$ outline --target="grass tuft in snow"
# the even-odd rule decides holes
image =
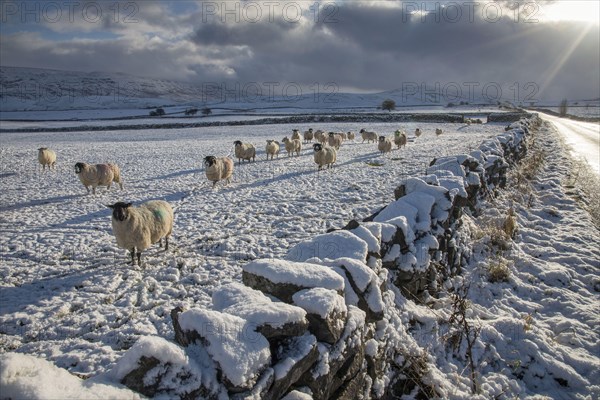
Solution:
[[[508,282],[511,274],[510,266],[509,261],[501,257],[497,257],[491,261],[488,267],[488,281],[492,283],[504,282]]]

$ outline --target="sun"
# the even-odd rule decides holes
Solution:
[[[540,19],[544,21],[575,21],[599,24],[600,18],[600,2],[593,0],[579,0],[573,1],[558,1],[554,3],[546,4],[541,4],[539,9]]]

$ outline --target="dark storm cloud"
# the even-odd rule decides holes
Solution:
[[[447,84],[454,81],[459,84],[477,82],[482,86],[491,83],[515,87],[510,95],[517,101],[521,96],[519,91],[532,82],[554,96],[583,94],[598,86],[598,26],[592,27],[554,77],[555,82],[545,82],[544,72],[557,63],[571,47],[583,28],[574,23],[535,23],[522,16],[516,21],[514,11],[503,8],[478,6],[445,8],[430,4],[426,8],[431,13],[421,17],[408,14],[423,4],[406,2],[404,7],[364,6],[356,1],[338,6],[334,21],[321,21],[309,27],[303,27],[280,20],[273,23],[259,24],[238,23],[234,24],[210,23],[197,27],[192,39],[197,45],[244,46],[251,50],[252,57],[243,57],[243,62],[235,66],[235,78],[244,81],[293,81],[305,84],[334,81],[341,87],[382,90],[400,87],[405,83]]]
[[[515,8],[515,2],[478,3],[456,2],[383,2],[367,4],[363,2],[325,3],[318,17],[309,7],[312,3],[299,3],[304,13],[302,19],[286,18],[277,12],[272,19],[264,14],[260,20],[213,16],[207,19],[200,6],[181,15],[161,3],[145,2],[136,16],[138,24],[111,24],[107,26],[117,37],[110,40],[83,41],[79,40],[47,41],[40,45],[31,42],[35,35],[20,32],[2,36],[2,64],[71,69],[117,71],[173,79],[186,79],[198,82],[216,81],[244,83],[261,82],[297,83],[305,87],[333,82],[341,89],[372,91],[399,88],[408,83],[442,85],[454,82],[460,85],[476,83],[481,86],[496,82],[513,91],[504,93],[508,99],[519,100],[526,85],[532,82],[545,92],[539,96],[576,98],[597,96],[599,61],[599,33],[597,23],[586,32],[584,24],[570,22],[538,23],[523,7]],[[423,8],[431,13],[410,15]]]

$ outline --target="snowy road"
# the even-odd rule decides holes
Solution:
[[[597,123],[590,123],[577,121],[558,117],[543,113],[538,113],[541,118],[551,122],[555,125],[559,132],[564,138],[566,142],[572,149],[573,155],[583,157],[597,174],[600,174],[600,125]]]

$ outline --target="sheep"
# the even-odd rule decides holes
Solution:
[[[56,162],[56,153],[52,150],[48,148],[44,147],[42,147],[38,149],[38,160],[44,170],[46,169],[46,165],[47,165],[49,170],[54,169]]]
[[[417,138],[421,136],[422,132],[420,129],[421,128],[416,128],[415,131],[415,135]]]
[[[405,147],[407,143],[407,137],[406,133],[402,130],[396,130],[394,133],[394,142],[397,146],[398,150],[399,149],[403,146]]]
[[[265,149],[266,151],[267,156],[267,160],[269,159],[269,155],[271,155],[271,160],[273,160],[273,156],[275,155],[279,156],[280,146],[279,142],[274,140],[266,140],[267,144]]]
[[[85,187],[88,193],[90,192],[89,186],[92,186],[92,192],[95,196],[95,191],[97,186],[107,186],[107,190],[109,190],[113,181],[119,184],[121,191],[123,187],[119,166],[111,163],[91,165],[83,162],[75,163],[75,172],[78,176],[81,182]]]
[[[328,143],[330,147],[334,147],[338,151],[343,141],[342,136],[333,132],[329,132],[328,135]]]
[[[145,203],[138,207],[133,207],[131,203],[119,202],[106,206],[112,209],[112,228],[119,247],[130,251],[131,257],[131,264],[135,266],[135,258],[137,255],[137,264],[141,267],[141,252],[149,247],[153,244],[159,242],[159,245],[162,249],[162,238],[165,237],[165,251],[168,250],[169,242],[169,237],[172,233],[174,216],[173,209],[166,201],[158,200],[154,200]]]
[[[342,138],[343,141],[348,140],[347,134],[344,132],[335,133],[338,135]]]
[[[282,141],[285,145],[286,150],[288,153],[288,157],[293,155],[294,151],[295,152],[298,157],[302,148],[302,144],[300,140],[298,139],[293,139],[291,140],[286,137],[285,136],[282,140]]]
[[[435,131],[436,135],[438,136],[442,134],[443,133],[442,129],[438,128],[436,128]]]
[[[315,133],[315,137],[320,144],[326,144],[328,140],[328,135],[326,135],[322,130],[321,132],[320,130]]]
[[[378,143],[378,150],[383,154],[390,152],[392,148],[392,143],[389,139],[384,136],[379,136]]]
[[[234,161],[227,157],[218,158],[214,156],[206,156],[204,159],[204,164],[206,168],[205,173],[208,180],[213,182],[213,189],[219,180],[225,180],[226,184],[230,183],[234,168]]]
[[[300,137],[299,130],[297,129],[293,129],[293,132],[291,138],[293,140],[297,140],[295,139],[299,140],[301,139]]]
[[[472,124],[472,120],[469,118],[465,118],[465,122],[467,126],[470,126]]]
[[[317,143],[313,145],[314,153],[314,161],[318,166],[318,170],[320,170],[326,165],[328,169],[333,166],[336,161],[337,155],[335,148],[327,146],[323,146]]]
[[[363,144],[366,139],[369,144],[371,141],[376,142],[377,140],[377,135],[375,132],[371,132],[364,130],[366,129],[361,129],[359,133],[361,134],[363,140],[362,141]]]
[[[349,132],[348,130],[347,135],[348,140],[353,140],[351,141],[355,140],[355,133],[354,133],[350,131]]]
[[[255,149],[254,145],[247,143],[243,143],[237,139],[234,143],[235,158],[238,158],[238,163],[241,163],[242,160],[250,161],[251,158],[255,162],[256,149]]]
[[[304,139],[305,143],[311,143],[314,137],[313,129],[311,128],[309,128],[307,132],[306,130],[304,133]]]

